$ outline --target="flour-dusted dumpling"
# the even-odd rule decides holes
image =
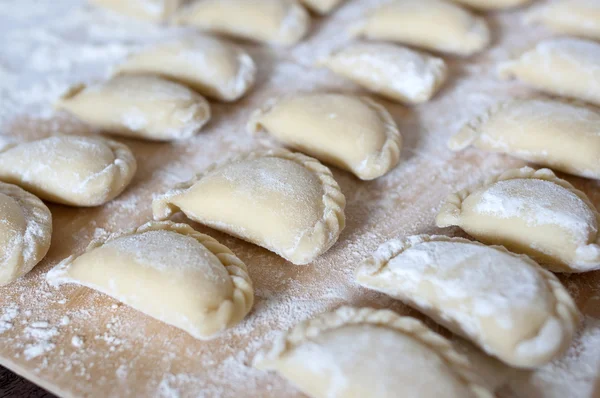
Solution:
[[[47,281],[55,286],[67,283],[79,284],[102,292],[152,317],[181,329],[199,339],[207,339],[240,322],[252,308],[254,297],[253,288],[245,264],[234,255],[228,248],[209,236],[197,232],[188,225],[168,222],[150,222],[136,229],[91,243],[83,254],[65,259],[47,274]]]
[[[248,125],[249,131],[253,133],[265,130],[286,145],[312,156],[322,161],[350,171],[363,180],[371,180],[383,175],[396,166],[399,161],[402,139],[394,120],[384,107],[368,98],[337,94],[302,94],[269,101],[265,106],[254,113]]]
[[[192,137],[210,120],[210,110],[208,102],[201,96],[183,85],[153,75],[120,75],[106,82],[90,86],[78,85],[67,92],[57,103],[57,108],[67,111],[94,127],[109,133],[129,137],[160,141],[167,141]]]
[[[487,47],[490,41],[490,32],[485,20],[472,14],[459,6],[443,0],[394,0],[377,8],[369,14],[363,22],[353,28],[352,33],[358,36],[370,39],[391,41],[424,48],[430,50],[467,56],[478,52]]]
[[[526,52],[516,60],[504,63],[499,68],[500,77],[505,79],[516,78],[539,90],[562,96],[577,98],[600,105],[600,43],[574,38],[558,38],[543,41],[539,43],[532,49]]]
[[[448,340],[433,332],[417,319],[399,316],[392,311],[363,308],[341,307],[335,311],[324,314],[300,324],[277,339],[270,352],[256,356],[254,366],[260,369],[277,371],[312,398],[363,398],[367,397],[388,398],[402,397],[407,398],[435,397],[456,398],[490,398],[494,396],[480,382],[467,358],[456,351]]]
[[[40,199],[17,186],[0,182],[0,286],[6,285],[26,274],[44,258],[50,246],[52,230],[52,217],[49,210]]]
[[[540,366],[559,356],[569,347],[579,322],[579,312],[572,298],[556,277],[526,256],[516,255],[499,246],[491,247],[464,239],[422,235],[387,242],[378,248],[374,255],[359,266],[356,272],[356,279],[362,286],[382,292],[400,300],[429,316],[452,331],[473,341],[488,353],[513,366],[527,368]]]
[[[300,0],[302,4],[303,4],[312,11],[321,15],[325,15],[330,13],[333,9],[340,5],[344,0]]]
[[[314,159],[304,155],[283,150],[273,150],[262,152],[254,152],[222,165],[216,165],[153,201],[154,219],[163,219],[180,210],[191,219],[268,249],[295,264],[307,264],[330,248],[337,240],[345,224],[345,198],[329,169]]]
[[[351,80],[373,92],[392,100],[408,104],[418,104],[430,100],[447,78],[447,66],[443,59],[435,57],[403,47],[390,44],[368,43],[357,43],[349,46],[334,53],[319,63],[336,73]]]
[[[510,8],[522,6],[528,4],[533,0],[452,0],[455,2],[471,8],[482,10],[497,10]]]
[[[477,239],[489,244],[500,244],[515,252],[527,254],[540,262],[548,269],[558,272],[581,272],[600,269],[600,238],[598,228],[600,224],[600,215],[584,193],[576,189],[566,181],[560,179],[549,169],[534,170],[528,167],[510,170],[498,176],[493,177],[484,182],[449,196],[446,203],[441,209],[437,217],[438,227],[458,226]]]
[[[82,207],[102,205],[122,193],[132,180],[136,170],[136,161],[130,149],[126,146],[117,142],[98,137],[68,136],[55,136],[49,138],[8,146],[0,151],[0,180],[17,185],[48,201],[69,205]]]
[[[95,4],[125,15],[132,17],[158,22],[164,21],[168,18],[182,5],[185,0],[90,0]]]
[[[224,101],[235,101],[244,95],[255,83],[256,67],[251,57],[243,50],[233,45],[219,39],[203,36],[196,36],[162,44],[133,55],[123,64],[118,67],[118,72],[126,74],[150,73],[157,74],[181,83],[208,97]]]
[[[542,99],[517,99],[504,102],[491,108],[484,114],[461,129],[449,142],[450,149],[461,150],[470,145],[493,152],[505,153],[568,173],[585,177],[600,179],[600,113],[588,107],[557,101]]]
[[[600,40],[600,2],[597,0],[560,0],[556,2],[546,3],[534,8],[527,13],[525,17],[526,22],[533,24],[541,24],[557,32],[570,35],[586,37],[591,39]]]
[[[181,10],[176,17],[176,21],[181,24],[191,25],[205,31],[209,31],[275,45],[289,46],[298,42],[307,34],[310,24],[310,17],[307,11],[294,0],[197,0]]]

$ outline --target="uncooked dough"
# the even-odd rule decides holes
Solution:
[[[462,5],[476,9],[483,10],[497,10],[510,8],[522,6],[528,4],[533,0],[451,0]]]
[[[488,26],[484,19],[473,14],[459,6],[443,0],[394,0],[380,6],[374,10],[360,23],[351,30],[354,35],[371,39],[397,42],[430,50],[466,56],[471,55],[482,50],[488,46],[490,41],[490,34]]]
[[[396,166],[399,161],[402,139],[394,120],[384,107],[368,98],[339,94],[314,94],[295,95],[269,101],[264,107],[253,114],[248,125],[249,131],[253,133],[265,130],[286,145],[316,158],[322,161],[350,171],[363,180],[371,180],[383,175]]]
[[[509,154],[513,156],[571,174],[591,178],[600,179],[600,114],[596,109],[566,102],[544,99],[513,99],[494,106],[482,115],[462,128],[449,142],[449,147],[453,150],[461,150],[471,145],[484,150]]]
[[[122,75],[114,77],[108,81],[91,86],[77,85],[66,93],[57,103],[57,108],[68,111],[83,121],[104,132],[129,137],[160,141],[168,141],[192,137],[210,120],[210,110],[208,102],[201,96],[183,85],[152,75]]]
[[[182,211],[191,219],[268,249],[295,264],[307,264],[326,251],[336,242],[345,224],[345,198],[329,169],[311,157],[282,150],[272,150],[264,152],[255,152],[222,165],[214,165],[188,182],[182,184],[153,201],[154,218],[159,220],[166,219],[175,212]]]
[[[157,74],[181,83],[208,97],[223,101],[234,101],[240,98],[254,85],[256,73],[256,66],[251,57],[243,50],[222,40],[206,36],[194,36],[166,43],[145,50],[133,55],[116,69],[118,73],[131,74],[148,73]]]
[[[294,0],[198,0],[180,11],[174,20],[180,24],[191,25],[203,31],[210,31],[227,35],[275,45],[290,46],[300,41],[307,33],[310,26],[310,17],[307,11]]]
[[[7,146],[0,151],[0,180],[20,186],[44,200],[68,205],[85,207],[102,205],[121,194],[130,183],[135,173],[137,165],[131,150],[124,144],[98,137],[68,136],[55,136],[39,140]]]
[[[399,316],[392,311],[363,308],[342,307],[333,312],[324,314],[300,324],[277,339],[271,351],[254,359],[254,365],[260,369],[277,371],[305,393],[314,398],[363,398],[367,397],[388,398],[402,397],[407,398],[435,397],[456,398],[492,398],[492,393],[481,385],[469,361],[455,350],[449,341],[432,331],[417,319]]]
[[[312,11],[321,15],[325,15],[330,13],[333,9],[339,6],[344,0],[300,0],[302,4],[303,4]]]
[[[40,199],[15,185],[0,182],[0,286],[6,285],[26,274],[42,260],[48,251],[51,242],[52,226],[52,216],[49,210]]]
[[[90,0],[97,5],[131,17],[158,22],[164,21],[170,17],[183,3],[186,0]]]
[[[541,267],[528,257],[514,254],[499,246],[491,247],[464,239],[422,235],[389,241],[379,247],[372,257],[363,262],[356,271],[356,280],[363,286],[382,292],[400,300],[427,315],[450,330],[473,341],[489,354],[515,367],[532,368],[545,364],[558,357],[569,347],[579,322],[580,314],[572,298],[554,275]]]
[[[228,248],[209,236],[197,232],[188,225],[168,222],[150,222],[136,229],[101,240],[92,242],[82,255],[68,257],[47,274],[47,280],[50,284],[56,286],[66,283],[74,283],[100,291],[152,317],[181,329],[199,339],[209,339],[226,329],[239,323],[252,308],[254,297],[253,288],[245,264],[234,255]]]
[[[394,101],[409,104],[420,104],[430,100],[447,78],[447,66],[444,60],[427,54],[396,45],[381,43],[356,43],[342,49],[322,60],[319,64],[328,68],[334,72],[353,81],[371,91]]]
[[[525,22],[532,24],[541,24],[558,33],[577,36],[586,37],[591,39],[600,40],[600,2],[597,0],[562,0],[554,2],[541,4],[528,12],[525,16]]]
[[[528,167],[510,170],[481,183],[449,196],[446,203],[439,212],[436,222],[439,227],[458,226],[479,240],[491,244],[500,244],[515,252],[527,254],[540,262],[548,269],[558,272],[581,272],[600,269],[600,238],[598,228],[600,224],[600,215],[584,193],[576,189],[568,182],[557,177],[548,169],[535,170]]]
[[[539,43],[532,49],[526,52],[517,59],[500,65],[499,70],[500,77],[505,79],[516,78],[539,90],[558,95],[576,98],[600,105],[600,43],[574,38],[557,38],[555,39],[548,39]]]

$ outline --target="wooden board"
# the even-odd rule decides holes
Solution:
[[[377,1],[350,1],[329,18],[315,19],[309,39],[292,49],[272,49],[248,43],[241,43],[257,61],[260,72],[256,90],[237,104],[212,104],[214,116],[207,128],[193,139],[171,145],[119,139],[133,149],[140,168],[128,191],[104,207],[85,209],[49,205],[54,217],[52,246],[45,260],[23,279],[0,290],[0,364],[61,396],[109,396],[294,397],[303,395],[279,377],[249,367],[256,352],[271,343],[277,331],[288,329],[298,322],[343,304],[390,308],[402,314],[423,317],[395,301],[354,285],[352,273],[357,264],[387,239],[421,233],[439,233],[464,236],[457,229],[439,230],[434,225],[435,214],[447,194],[487,176],[524,163],[508,157],[469,150],[454,155],[444,143],[462,124],[501,98],[531,93],[521,85],[497,80],[494,66],[548,34],[542,30],[522,27],[519,21],[520,11],[490,14],[488,19],[495,35],[492,49],[468,60],[449,58],[450,80],[433,102],[411,109],[379,99],[392,113],[405,139],[400,165],[388,175],[373,182],[363,182],[340,170],[332,170],[347,199],[347,225],[336,246],[309,266],[294,266],[263,249],[193,223],[194,227],[229,246],[248,266],[256,291],[256,306],[244,322],[210,342],[197,341],[181,331],[154,320],[106,296],[84,287],[66,286],[54,290],[45,283],[44,276],[57,262],[73,253],[80,253],[92,238],[137,226],[151,219],[151,198],[215,162],[221,162],[239,153],[275,144],[263,136],[251,137],[244,130],[250,113],[272,96],[301,91],[365,92],[340,78],[311,66],[319,57],[349,40],[343,32]],[[599,382],[590,376],[600,373],[600,362],[589,359],[578,363],[577,355],[600,356],[587,341],[578,343],[576,353],[538,373],[514,372],[490,359],[475,353],[499,385],[499,396],[514,397],[550,396],[561,389],[552,383],[579,383],[569,396],[584,398],[600,391]],[[585,327],[600,331],[599,290],[600,272],[560,277],[587,315]],[[59,115],[49,121],[23,117],[5,128],[6,133],[21,139],[32,139],[57,133],[92,134],[87,127]],[[600,188],[596,181],[567,177],[574,185],[588,193],[594,203],[599,204]],[[190,222],[179,215],[175,220]],[[430,322],[436,330],[448,334]]]

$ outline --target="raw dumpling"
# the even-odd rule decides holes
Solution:
[[[180,7],[184,0],[90,0],[95,4],[125,15],[132,17],[158,22],[166,20],[169,17]]]
[[[294,0],[197,0],[183,10],[176,16],[176,21],[181,24],[192,25],[202,30],[215,32],[246,39],[278,45],[287,46],[297,43],[307,34],[310,24],[310,18],[308,12]]]
[[[516,78],[539,90],[562,96],[577,98],[600,105],[600,44],[590,41],[573,38],[549,39],[538,43],[536,47],[524,53],[519,59],[502,64],[499,68],[500,77],[505,79]]]
[[[492,398],[491,392],[481,385],[469,361],[455,350],[449,341],[426,327],[422,322],[410,317],[401,317],[391,311],[365,308],[342,307],[333,312],[324,314],[298,325],[290,331],[280,336],[269,353],[255,357],[254,366],[264,370],[276,370],[309,396],[315,398],[398,398],[444,397],[449,398]]]
[[[471,55],[484,49],[490,43],[490,32],[485,20],[472,14],[459,6],[442,0],[394,0],[377,8],[359,25],[354,28],[352,34],[370,39],[391,41],[424,48],[430,50],[466,56]]]
[[[586,37],[591,39],[600,40],[600,2],[597,0],[562,0],[556,2],[546,3],[534,8],[526,14],[525,18],[526,22],[533,24],[541,24],[557,32],[570,35]]]
[[[159,141],[167,141],[192,137],[203,127],[210,118],[210,109],[206,99],[184,86],[157,76],[145,75],[123,75],[117,76],[106,82],[91,86],[79,85],[70,90],[57,102],[57,108],[68,111],[86,123],[107,133],[136,138]]]
[[[168,222],[150,222],[136,229],[102,240],[92,242],[82,255],[68,257],[47,274],[47,281],[54,286],[66,283],[75,283],[100,291],[152,317],[181,329],[198,339],[207,339],[240,322],[252,308],[254,297],[253,288],[245,265],[225,246],[208,236],[197,232],[187,225]]]
[[[119,73],[129,74],[146,73],[157,74],[181,83],[208,97],[224,101],[235,101],[244,95],[255,83],[256,67],[253,60],[246,52],[235,46],[214,38],[197,36],[163,44],[153,47],[134,55],[118,68]]]
[[[136,170],[136,160],[128,147],[114,141],[96,137],[68,136],[55,136],[49,138],[8,146],[0,151],[0,180],[17,185],[33,193],[42,199],[62,204],[85,207],[102,205],[122,193],[132,180]]]
[[[17,186],[0,182],[0,286],[6,285],[26,274],[44,258],[50,246],[52,230],[52,217],[49,210],[40,199]]]
[[[482,242],[502,245],[515,252],[527,254],[540,262],[548,269],[558,272],[581,272],[600,269],[600,238],[598,228],[600,221],[600,215],[584,193],[576,189],[566,181],[560,179],[549,169],[534,170],[528,166],[520,169],[510,170],[483,183],[449,196],[446,203],[439,212],[436,222],[439,227],[458,226]]]
[[[265,106],[254,113],[247,127],[253,134],[264,129],[286,145],[312,156],[322,161],[350,171],[363,180],[369,180],[382,176],[398,164],[402,139],[395,122],[386,109],[368,98],[337,94],[303,94],[270,101]]]
[[[470,7],[477,9],[484,10],[497,10],[504,9],[526,5],[533,0],[453,0],[454,2]]]
[[[418,104],[428,101],[436,93],[447,77],[447,66],[443,59],[435,57],[403,47],[390,44],[366,43],[360,43],[351,45],[333,54],[321,61],[320,65],[325,66],[337,74],[347,78],[373,92],[392,100],[408,104]]]
[[[422,235],[400,240],[393,240],[379,247],[372,257],[360,265],[356,272],[356,279],[362,286],[382,292],[400,300],[429,316],[452,331],[472,340],[488,353],[515,367],[530,368],[542,365],[561,355],[569,346],[579,322],[579,312],[568,292],[553,274],[543,269],[528,257],[516,255],[499,246],[490,247],[463,239]]]
[[[591,108],[563,102],[541,99],[531,99],[529,100],[510,100],[493,107],[483,115],[467,125],[449,141],[449,147],[453,150],[461,150],[470,145],[493,152],[505,153],[558,170],[584,177],[600,179],[600,113]]]
[[[268,249],[295,264],[307,264],[330,248],[337,240],[345,224],[345,198],[329,169],[314,159],[304,155],[281,150],[255,152],[221,166],[213,166],[192,180],[181,185],[153,201],[154,219],[163,219],[180,210],[191,219]]]
[[[321,15],[325,15],[330,13],[333,9],[340,5],[344,0],[301,0],[302,4],[303,4],[312,11]]]

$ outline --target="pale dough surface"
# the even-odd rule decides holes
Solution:
[[[526,5],[532,2],[532,0],[451,0],[459,4],[476,9],[483,10],[499,10],[522,6]]]
[[[525,16],[525,22],[532,24],[540,24],[555,32],[563,34],[591,38],[589,39],[600,40],[600,3],[595,0],[561,0],[554,2],[541,4],[529,11]]]
[[[158,22],[163,21],[170,17],[186,0],[129,0],[125,1],[121,0],[89,0],[94,4],[101,7],[104,7],[115,12],[132,17],[141,19],[145,19]]]
[[[421,311],[455,332],[468,338],[488,353],[515,367],[534,368],[547,363],[563,354],[570,345],[579,322],[579,313],[572,299],[556,277],[525,256],[518,256],[499,246],[491,247],[459,238],[421,235],[391,241],[379,247],[373,256],[360,265],[356,272],[357,281],[364,286],[390,295]]]

